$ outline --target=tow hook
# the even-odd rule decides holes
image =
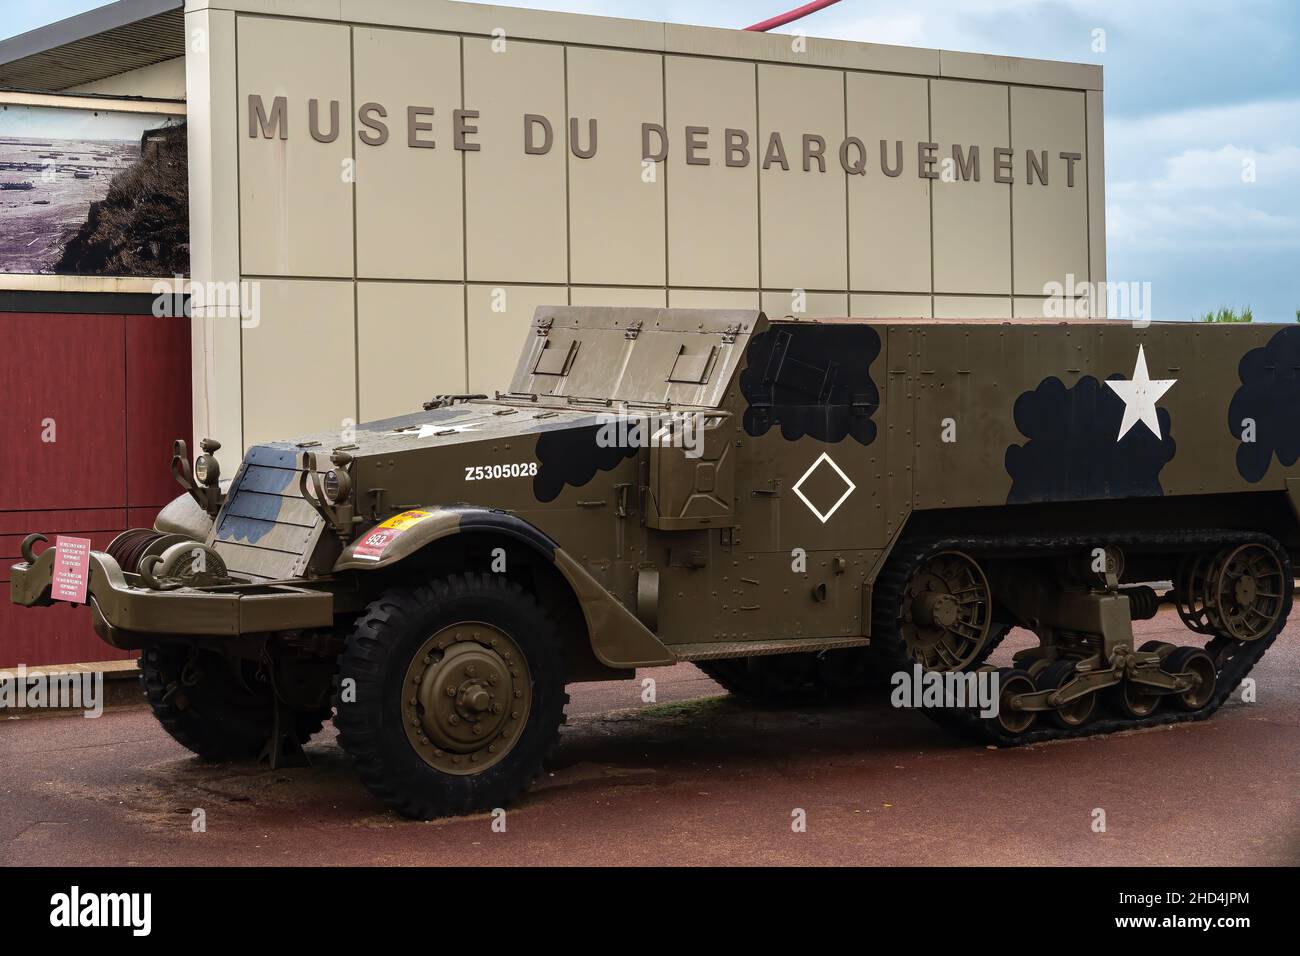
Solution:
[[[33,550],[36,543],[41,542],[47,542],[48,540],[45,536],[39,533],[31,533],[24,538],[20,545],[20,553],[24,561],[29,565],[35,564],[37,557]]]

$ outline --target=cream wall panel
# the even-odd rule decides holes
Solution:
[[[387,112],[388,141],[377,147],[356,141],[356,230],[358,275],[362,277],[460,279],[464,275],[462,188],[462,152],[453,148],[453,111],[461,107],[460,40],[456,37],[382,29],[355,28],[353,35],[354,91],[358,108],[365,103],[381,103]],[[433,148],[409,146],[408,106],[433,108],[433,116],[419,115],[414,122],[433,125],[433,130],[415,132],[418,141],[435,143]],[[354,119],[356,130],[374,134]]]
[[[675,288],[668,291],[668,307],[675,308],[757,309],[761,307],[759,293],[755,291],[741,290],[714,290],[680,289]]]
[[[456,0],[237,0],[241,6],[267,7],[281,12],[286,5],[303,15],[376,22],[395,22],[424,29],[485,35],[499,28],[508,37],[609,46],[657,49],[663,44],[665,24],[649,21],[559,13]]]
[[[1078,297],[1071,301],[1060,298],[1034,297],[1016,297],[1013,302],[1013,316],[1019,319],[1040,319],[1053,322],[1070,321],[1100,316],[1090,315],[1091,302],[1085,297]],[[1103,295],[1102,303],[1103,311],[1105,303]]]
[[[662,289],[595,287],[573,287],[570,292],[570,304],[577,306],[655,307],[660,308],[666,307],[666,291]]]
[[[261,284],[261,307],[258,325],[243,330],[244,406],[244,433],[247,444],[281,440],[313,431],[344,427],[345,420],[356,420],[353,284],[349,282],[312,280],[264,280]]]
[[[1030,59],[945,50],[939,52],[940,74],[945,77],[1017,84],[1081,89],[1102,89],[1102,67],[1098,65],[1049,60]]]
[[[657,55],[570,47],[567,53],[568,115],[578,120],[579,145],[589,151],[589,120],[597,119],[597,148],[594,156],[584,159],[569,152],[570,281],[588,283],[664,284],[666,259],[664,177],[658,174],[649,183],[643,178],[641,123],[663,123],[662,58]]]
[[[1067,273],[1079,283],[1088,280],[1088,182],[1086,161],[1085,98],[1084,92],[1011,87],[1011,129],[1016,181],[1012,189],[1012,220],[1014,293],[1026,295],[1042,295],[1048,282],[1066,283]],[[1026,150],[1047,151],[1047,185],[1041,183],[1036,174],[1032,186],[1026,180],[1029,169]],[[1081,158],[1073,163],[1074,185],[1069,187],[1069,165],[1060,153],[1077,153]]]
[[[848,131],[865,143],[866,175],[849,175],[849,243],[851,288],[900,292],[931,292],[930,203],[930,181],[916,176],[912,155],[916,143],[929,141],[929,103],[927,82],[924,78],[852,73],[847,76]],[[885,176],[881,165],[880,142],[883,138],[891,152],[899,139],[904,143],[904,173],[896,177]],[[895,153],[887,154],[891,169],[895,166]]]
[[[988,296],[945,296],[935,295],[933,307],[935,319],[989,319],[998,320],[1012,318],[1012,305],[1010,297]]]
[[[850,314],[856,318],[932,318],[932,301],[929,295],[904,295],[858,294],[851,295]]]
[[[663,38],[667,51],[710,56],[718,56],[812,65],[939,75],[939,50],[829,39],[805,36],[797,48],[790,34],[777,32],[772,33],[665,23]]]
[[[1102,282],[1107,280],[1106,255],[1104,149],[1103,110],[1103,93],[1090,91],[1086,95],[1086,117],[1088,188],[1089,263],[1091,282]]]
[[[349,119],[352,115],[349,30],[344,26],[242,17],[237,22],[241,245],[243,273],[256,275],[353,276],[352,187],[343,180],[343,163],[353,155]],[[249,95],[260,95],[269,118],[276,96],[287,97],[287,139],[249,137]],[[330,117],[330,101],[338,100],[340,113],[338,137],[328,144],[314,141],[309,130],[308,100],[320,99],[320,123],[325,133]]]
[[[846,185],[837,150],[844,137],[844,75],[838,71],[762,64],[758,65],[759,138],[753,151],[753,161],[760,163],[759,183],[760,189],[762,285],[769,288],[832,289],[847,286]],[[772,136],[780,135],[788,170],[776,161],[766,163],[765,155]],[[805,150],[804,135],[820,136],[823,141],[820,162]]]
[[[482,112],[476,122],[479,131],[474,140],[483,148],[465,153],[468,279],[507,282],[567,282],[566,178],[567,124],[565,117],[564,48],[509,39],[502,52],[492,52],[492,40],[467,36],[463,41],[465,106]],[[524,114],[545,115],[553,131],[551,147],[545,154],[524,154]]]
[[[1042,319],[1046,321],[1059,321],[1059,319],[1049,318],[1045,313],[1046,308],[1045,304],[1047,300],[1041,296],[1015,297],[1012,304],[1013,317],[1017,319]]]
[[[525,342],[535,309],[541,305],[563,305],[568,303],[567,289],[563,287],[470,285],[467,291],[468,358],[469,362],[468,391],[490,395],[509,388],[519,356]]]
[[[760,296],[761,307],[769,318],[790,316],[800,318],[842,317],[848,315],[848,295],[841,293],[803,293],[801,303],[790,292],[764,291]],[[802,311],[794,311],[802,305]]]
[[[668,192],[669,280],[675,286],[759,286],[757,172],[761,158],[756,141],[756,67],[751,63],[671,56],[665,58],[667,127],[671,138],[667,174]],[[725,166],[725,129],[739,129],[749,137],[749,164],[742,168]],[[707,158],[708,165],[688,164],[685,136],[686,127],[708,127],[707,148],[695,151],[697,158]]]
[[[934,292],[1010,294],[1011,288],[1010,222],[1011,186],[994,181],[994,148],[1010,147],[1008,123],[1008,87],[993,84],[938,80],[931,82],[932,142],[938,143],[937,159],[951,158],[953,145],[980,146],[980,181],[933,181]],[[918,176],[914,143],[912,156],[908,160],[903,176]]]
[[[188,173],[189,214],[191,223],[190,270],[194,281],[237,282],[240,272],[239,208],[229,197],[239,195],[238,153],[235,144],[239,141],[235,49],[235,15],[228,11],[203,11],[186,15],[186,31],[200,31],[209,39],[204,49],[193,51],[184,58],[187,88],[193,92],[194,102],[187,105]],[[206,316],[201,306],[195,306],[191,320],[192,402],[193,435],[215,437],[234,450],[244,448],[242,413],[241,324],[226,317]]]
[[[400,282],[360,282],[357,291],[357,325],[360,421],[368,421],[419,411],[423,403],[436,395],[466,392],[465,338],[465,291],[461,284]]]

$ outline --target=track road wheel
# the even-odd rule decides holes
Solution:
[[[1139,651],[1145,653],[1158,653],[1162,660],[1171,652],[1177,648],[1177,645],[1168,642],[1157,640],[1149,640],[1140,647]]]
[[[1025,733],[1035,724],[1038,714],[1034,711],[1022,711],[1013,709],[1010,702],[1016,695],[1032,693],[1036,690],[1035,682],[1028,672],[1018,668],[1004,667],[997,671],[999,679],[999,704],[997,716],[991,718],[999,730],[1013,736]]]
[[[1162,662],[1161,669],[1174,676],[1189,671],[1197,681],[1191,689],[1180,694],[1174,695],[1183,709],[1189,711],[1197,711],[1210,702],[1214,695],[1217,681],[1217,673],[1213,659],[1202,649],[1186,646],[1176,648]]]
[[[1149,716],[1158,709],[1162,695],[1147,688],[1143,685],[1134,683],[1126,678],[1106,691],[1108,702],[1115,713],[1122,717],[1132,720],[1140,720]]]
[[[138,662],[142,687],[153,714],[169,735],[189,750],[206,760],[249,760],[257,758],[273,729],[275,700],[271,683],[255,662],[228,658],[215,652],[174,644],[161,644],[145,647]],[[329,716],[328,709],[296,712],[293,716],[293,730],[299,744],[305,744]]]
[[[1053,720],[1060,728],[1071,730],[1082,726],[1090,720],[1096,707],[1096,693],[1088,693],[1050,712]],[[1055,690],[1067,683],[1075,676],[1075,665],[1073,661],[1061,660],[1052,663],[1042,670],[1037,679],[1037,685],[1040,690]]]
[[[407,817],[424,819],[508,806],[528,788],[557,744],[566,701],[564,658],[555,625],[536,601],[519,586],[496,575],[465,574],[415,586],[392,587],[371,604],[357,622],[341,657],[335,721],[341,746],[354,759],[365,786]]]

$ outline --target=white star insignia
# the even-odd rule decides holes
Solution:
[[[454,432],[461,433],[476,430],[481,423],[476,421],[458,425],[441,425],[434,423],[422,424],[416,438],[426,438],[441,433],[445,434]]]
[[[1140,344],[1135,368],[1130,381],[1107,380],[1106,384],[1125,402],[1125,409],[1117,441],[1121,439],[1140,420],[1158,439],[1162,439],[1155,403],[1176,383],[1177,379],[1161,380],[1150,380],[1143,348]]]

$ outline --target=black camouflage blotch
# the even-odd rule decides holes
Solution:
[[[1175,455],[1176,445],[1170,433],[1169,411],[1158,407],[1157,415],[1164,440],[1158,439],[1140,420],[1120,440],[1116,442],[1126,405],[1123,400],[1094,376],[1086,376],[1068,390],[1059,378],[1049,376],[1033,391],[1022,393],[1014,404],[1014,422],[1028,440],[1025,444],[1008,446],[1004,465],[1013,482],[1007,499],[1008,503],[1127,497],[1162,496],[1159,472]]]
[[[780,325],[753,337],[746,351],[747,366],[739,378],[739,387],[747,402],[743,423],[746,433],[755,437],[765,434],[773,424],[779,424],[783,438],[792,442],[806,435],[834,444],[849,436],[866,446],[876,438],[877,428],[871,417],[879,403],[879,392],[870,375],[870,365],[879,354],[881,343],[875,328],[863,325],[816,325],[798,326]],[[777,381],[767,381],[772,358],[782,340],[786,341],[784,365]],[[829,387],[820,397],[808,390],[823,381],[825,370],[834,365]],[[853,415],[854,401],[864,407],[860,414]]]
[[[558,497],[565,485],[580,487],[592,480],[598,470],[605,471],[613,469],[624,459],[636,455],[636,446],[622,447],[618,446],[602,447],[597,444],[597,436],[603,425],[599,424],[547,431],[539,435],[537,445],[538,471],[534,478],[534,494],[539,502],[549,502]]]
[[[1274,454],[1283,466],[1292,466],[1300,457],[1300,373],[1300,328],[1291,326],[1277,332],[1266,345],[1247,351],[1238,364],[1238,373],[1241,386],[1235,393],[1228,408],[1228,431],[1240,441],[1236,454],[1236,469],[1244,479],[1253,483],[1264,478]],[[1255,421],[1255,442],[1240,442],[1245,417]]]

